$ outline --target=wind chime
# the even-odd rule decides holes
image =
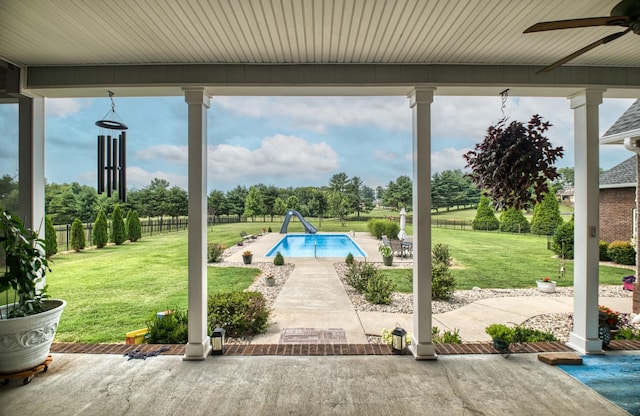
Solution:
[[[108,90],[109,97],[111,101],[111,109],[102,119],[95,122],[95,125],[101,128],[100,134],[97,137],[97,154],[98,158],[97,169],[97,190],[98,194],[102,194],[106,188],[108,197],[112,197],[112,191],[117,191],[119,200],[126,203],[126,131],[128,128],[124,123],[118,120],[119,117],[115,111],[115,104],[113,99],[114,93]],[[115,137],[116,131],[120,131],[119,137]],[[104,134],[103,129],[109,130],[108,134]]]

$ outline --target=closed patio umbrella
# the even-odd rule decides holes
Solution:
[[[400,212],[400,230],[398,234],[398,239],[403,240],[407,239],[407,235],[405,230],[406,222],[405,215],[406,217],[406,212],[404,208],[402,208]]]

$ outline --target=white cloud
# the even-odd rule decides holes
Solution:
[[[441,150],[432,152],[431,159],[431,173],[441,172],[445,170],[452,170],[457,169],[464,170],[466,163],[462,155],[472,149],[467,148],[463,149],[447,148]]]
[[[64,98],[51,99],[47,98],[45,108],[46,116],[50,116],[64,118],[72,114],[80,112],[84,108],[88,108],[92,106],[92,101],[86,99]]]
[[[186,164],[188,161],[188,147],[184,146],[167,145],[161,144],[144,149],[140,151],[136,152],[135,156],[141,160],[151,160],[160,159],[180,164]]]
[[[293,126],[325,134],[330,126],[361,126],[372,125],[382,129],[406,131],[411,129],[411,114],[407,99],[403,97],[215,97],[214,102],[220,106],[237,115],[258,118],[286,118]]]
[[[375,159],[385,161],[393,161],[397,159],[398,155],[392,152],[379,150],[375,150],[373,153]]]

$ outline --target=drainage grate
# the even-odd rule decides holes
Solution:
[[[346,334],[344,329],[338,328],[284,328],[282,331],[279,343],[282,344],[347,344]]]

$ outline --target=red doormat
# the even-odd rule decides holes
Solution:
[[[340,328],[283,328],[279,342],[281,344],[346,344],[347,342],[345,331]]]

